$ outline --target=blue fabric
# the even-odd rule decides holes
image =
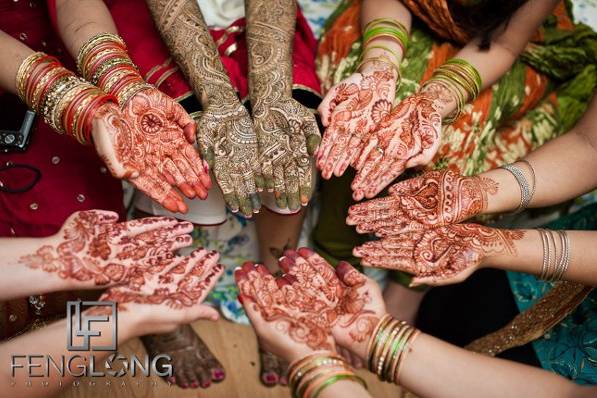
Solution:
[[[575,311],[542,337],[533,342],[533,347],[543,368],[564,376],[579,384],[597,384],[597,291],[593,290]],[[520,311],[524,311],[530,307],[547,292],[552,288],[552,283],[541,281],[531,275],[520,273],[508,272],[508,277],[513,294]],[[551,229],[586,230],[597,230],[597,204],[593,204],[583,208],[579,211],[550,223],[546,227]]]

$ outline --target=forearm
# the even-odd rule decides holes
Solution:
[[[246,0],[248,54],[249,58],[249,88],[251,100],[254,107],[259,107],[276,102],[277,98],[290,98],[292,94],[292,82],[293,78],[292,61],[293,43],[296,21],[296,0]]]
[[[67,368],[77,374],[84,365],[89,369],[91,357],[93,354],[95,364],[100,364],[112,351],[84,351],[72,352],[67,350],[65,334],[67,330],[66,320],[61,320],[50,325],[10,340],[0,345],[0,361],[3,365],[0,371],[0,384],[10,391],[6,396],[16,396],[26,398],[54,396],[63,386],[69,386],[74,378],[66,368],[64,378],[49,364],[49,377],[35,377],[36,382],[30,383],[29,371],[34,375],[45,375],[45,356],[50,356],[56,363],[60,363],[60,358],[65,357],[67,361],[76,354],[78,357],[69,362]],[[101,331],[101,336],[92,337],[93,346],[111,345],[112,329],[110,322],[93,322],[93,330]],[[133,325],[123,316],[118,316],[118,344],[123,343],[135,335]],[[44,357],[31,357],[30,362],[36,366],[28,369],[27,355],[40,355]],[[78,346],[82,343],[73,335],[73,344]]]
[[[364,0],[361,9],[361,30],[363,31],[367,24],[376,19],[385,18],[397,21],[403,25],[410,32],[412,19],[410,11],[400,1],[392,0]],[[405,55],[402,47],[394,40],[382,37],[372,40],[370,46],[382,46],[389,49],[398,56],[398,61],[401,61]],[[372,59],[382,55],[393,59],[393,54],[379,48],[373,48],[366,51],[366,48],[363,48],[363,60]],[[361,70],[366,70],[370,65],[365,63]],[[394,78],[398,79],[397,73]]]
[[[537,230],[525,230],[522,239],[511,241],[514,248],[511,252],[488,257],[483,262],[483,266],[498,268],[506,270],[541,275],[544,259],[544,251],[541,236]],[[597,285],[597,267],[594,260],[597,256],[597,248],[595,244],[597,237],[597,231],[567,231],[570,251],[570,261],[566,272],[562,275],[562,279],[594,286]],[[555,250],[550,253],[553,270],[553,265],[561,256],[563,252],[562,244],[558,236],[554,234],[552,248],[555,243]]]
[[[509,71],[511,67],[543,22],[553,10],[558,2],[557,0],[530,0],[520,7],[511,18],[495,30],[488,49],[483,49],[479,47],[481,41],[480,38],[474,38],[453,57],[462,59],[471,64],[477,71],[481,79],[481,90],[490,87]],[[456,108],[456,102],[443,109],[442,116],[446,116]]]
[[[153,16],[154,21],[163,39],[180,68],[193,88],[195,93],[199,96],[204,107],[211,106],[223,107],[238,103],[238,97],[221,62],[217,48],[210,34],[199,7],[195,0],[148,0],[147,3]]]
[[[92,37],[100,33],[110,33],[117,34],[117,30],[110,13],[103,0],[56,0],[57,21],[60,35],[70,54],[76,58],[80,48]]]
[[[581,397],[590,396],[591,390],[582,388],[563,378],[552,373],[528,366],[467,351],[425,334],[421,334],[411,344],[410,350],[403,362],[400,375],[401,385],[418,396],[441,398],[483,397],[488,398],[515,397],[542,397],[546,398]]]
[[[0,48],[3,55],[3,60],[0,64],[0,89],[5,90],[16,95],[17,92],[16,83],[16,77],[19,67],[26,58],[33,53],[33,50],[26,46],[26,45],[0,30]]]

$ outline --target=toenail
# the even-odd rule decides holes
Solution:
[[[188,383],[182,383],[181,386],[181,388],[185,389],[189,387]]]
[[[269,373],[271,374],[265,374],[265,382],[268,384],[275,384],[278,380],[278,379],[277,375]]]
[[[191,388],[197,388],[199,387],[199,383],[196,381],[194,381],[190,384]]]
[[[211,384],[211,382],[209,381],[204,381],[203,383],[202,381],[201,387],[204,388],[208,388]]]
[[[214,380],[219,381],[224,379],[225,375],[224,371],[220,369],[218,369],[213,371],[213,375],[212,376]]]
[[[171,377],[167,378],[167,381],[172,384],[175,384],[176,382],[176,381],[175,377]]]

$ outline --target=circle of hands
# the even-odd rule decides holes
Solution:
[[[389,196],[354,205],[349,210],[347,224],[356,226],[359,233],[373,233],[381,238],[354,248],[353,254],[361,259],[362,265],[400,270],[414,274],[413,283],[438,285],[458,282],[464,280],[485,262],[489,257],[516,252],[512,241],[522,238],[523,231],[502,230],[475,224],[458,224],[463,221],[479,214],[487,208],[487,196],[497,193],[497,184],[492,180],[475,176],[465,177],[450,169],[425,173],[418,177],[397,183],[389,189]]]
[[[343,347],[366,346],[371,335],[378,321],[386,312],[380,289],[376,283],[359,272],[346,262],[340,262],[335,269],[322,258],[311,250],[306,248],[301,248],[296,251],[288,250],[278,263],[285,274],[276,278],[262,265],[248,262],[235,271],[235,279],[239,287],[239,297],[265,349],[284,358],[290,358],[297,355],[296,359],[317,350],[335,350],[336,344]]]
[[[151,330],[168,330],[178,324],[192,321],[199,318],[217,319],[218,314],[215,309],[201,304],[222,273],[224,267],[218,263],[219,256],[217,252],[199,248],[187,256],[176,256],[173,251],[192,245],[192,224],[165,217],[151,217],[118,223],[118,215],[113,212],[97,210],[75,212],[69,217],[59,232],[33,254],[21,257],[20,261],[28,267],[37,268],[74,282],[76,288],[102,286],[109,287],[99,299],[118,302],[120,311],[134,309],[131,314],[153,324]],[[165,310],[156,312],[156,306]]]
[[[230,209],[234,212],[240,211],[246,218],[259,211],[261,204],[257,193],[265,189],[258,156],[258,143],[251,118],[245,107],[238,101],[234,104],[210,104],[202,114],[199,120],[200,132],[198,136],[199,147],[203,158],[207,160],[223,193],[225,201]]]
[[[312,186],[312,172],[311,157],[315,152],[321,138],[315,117],[309,110],[292,98],[280,98],[276,97],[268,105],[256,106],[253,114],[256,132],[259,142],[259,156],[266,189],[270,192],[274,192],[277,206],[295,211],[308,204],[311,196]]]
[[[386,65],[383,64],[361,73],[356,73],[331,88],[319,107],[323,123],[327,127],[317,157],[317,164],[324,178],[328,179],[333,174],[340,177],[350,164],[357,172],[352,184],[353,198],[358,201],[365,197],[373,198],[408,168],[429,163],[439,148],[441,135],[441,116],[439,111],[443,106],[443,98],[437,90],[418,92],[403,100],[393,108],[396,86],[396,74]]]
[[[187,207],[176,188],[190,199],[198,197],[204,200],[211,185],[208,164],[203,161],[194,147],[196,126],[194,122],[181,105],[155,88],[148,88],[136,94],[120,109],[112,104],[107,104],[98,110],[94,118],[93,138],[97,151],[115,177],[127,180],[169,211],[186,213]]]

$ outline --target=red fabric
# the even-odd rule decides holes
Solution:
[[[28,150],[23,153],[0,154],[0,164],[4,165],[8,162],[26,164],[39,169],[42,175],[40,181],[30,190],[22,194],[0,192],[0,236],[22,236],[39,237],[54,234],[73,211],[97,208],[117,211],[123,214],[121,182],[100,171],[103,165],[92,146],[84,147],[69,137],[57,134],[38,118]],[[37,0],[27,1],[0,0],[0,29],[37,51],[43,51],[58,57],[64,64],[72,69],[73,63],[52,28],[45,2]],[[0,180],[6,187],[23,186],[24,173],[14,169],[0,172]],[[3,117],[0,121],[0,126],[20,124],[23,113],[7,112],[5,108],[0,113]],[[7,94],[3,94],[2,103],[17,103],[18,97]],[[18,120],[9,124],[5,117],[14,116]]]

